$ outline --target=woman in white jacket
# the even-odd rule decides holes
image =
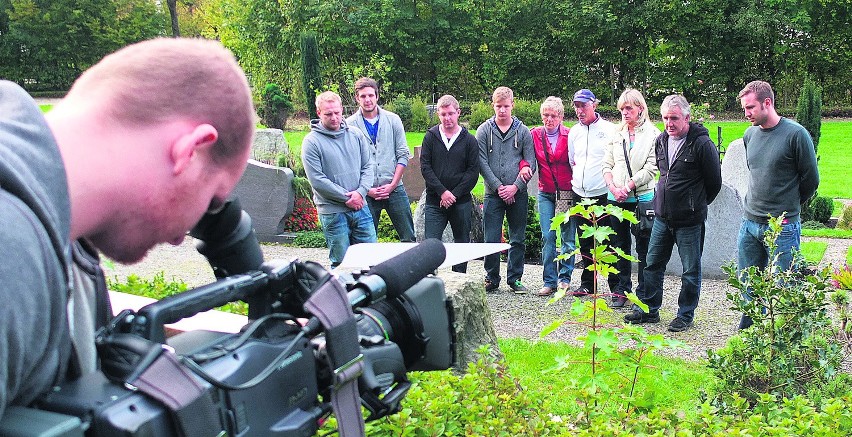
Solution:
[[[602,168],[603,176],[608,188],[608,202],[626,210],[634,211],[638,201],[649,201],[653,199],[657,173],[654,149],[654,141],[661,131],[650,121],[646,102],[641,93],[634,89],[626,89],[620,96],[617,106],[623,117],[607,149]],[[625,294],[632,289],[631,276],[631,262],[620,258],[615,267],[620,273],[608,276],[609,289],[613,295],[612,307],[623,307],[626,301]],[[613,218],[609,224],[615,233],[611,239],[612,246],[621,248],[625,253],[631,253],[631,240],[630,223]],[[636,236],[636,251],[639,257],[637,290],[641,290],[644,284],[643,272],[648,248],[649,238]]]

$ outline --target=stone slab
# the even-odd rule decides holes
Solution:
[[[260,242],[279,242],[283,240],[283,224],[286,219],[293,212],[295,196],[292,183],[294,176],[292,169],[265,164],[256,160],[250,159],[246,168],[232,195],[238,198],[243,209],[251,216],[254,228]]]

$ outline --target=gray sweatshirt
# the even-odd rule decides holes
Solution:
[[[366,201],[368,189],[373,186],[374,176],[374,165],[369,140],[356,129],[352,129],[345,123],[341,123],[340,129],[333,131],[326,129],[319,120],[312,120],[309,133],[304,139],[302,145],[302,159],[306,174],[312,188],[314,201],[320,214],[327,214],[353,211],[344,204],[350,199],[345,193],[357,190]]]
[[[525,161],[534,172],[536,168],[536,159],[534,149],[533,140],[529,130],[520,120],[513,116],[513,122],[504,139],[501,137],[499,129],[496,125],[493,117],[483,123],[477,128],[476,135],[480,151],[480,172],[484,178],[486,194],[495,194],[501,185],[516,185],[520,193],[527,193],[527,184],[519,175],[521,160]]]
[[[71,344],[67,315],[69,287],[68,267],[70,263],[70,206],[65,169],[55,140],[38,107],[25,91],[11,82],[0,81],[0,231],[0,249],[4,255],[0,267],[0,337],[0,417],[7,405],[26,405],[65,377],[71,355]]]
[[[373,186],[380,186],[390,183],[393,179],[398,164],[407,166],[410,154],[402,122],[398,115],[378,107],[379,115],[378,128],[375,144],[371,144],[371,152],[376,163]],[[345,120],[350,127],[357,127],[371,143],[360,108],[355,113]]]

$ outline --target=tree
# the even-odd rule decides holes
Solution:
[[[319,50],[318,50],[316,34],[313,32],[303,32],[300,37],[300,49],[302,65],[302,81],[309,117],[313,117],[317,110],[315,102],[316,93],[321,89],[322,85],[320,69]]]
[[[177,9],[176,0],[167,0],[167,3],[171,20],[172,35],[176,38],[180,37],[180,32]]]
[[[812,137],[815,153],[817,150],[820,137],[821,125],[822,101],[820,88],[808,77],[803,84],[797,107],[796,118],[798,123],[805,127]]]

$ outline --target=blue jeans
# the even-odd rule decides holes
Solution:
[[[508,223],[510,248],[508,252],[507,273],[507,280],[510,285],[517,281],[521,280],[524,271],[525,235],[529,197],[526,191],[519,191],[515,196],[515,202],[511,205],[506,203],[496,194],[485,194],[483,215],[484,243],[501,243],[503,219],[504,215]],[[500,282],[500,253],[485,256],[484,264],[487,279],[496,284]]]
[[[749,267],[754,266],[760,269],[766,268],[770,259],[776,255],[769,252],[763,241],[765,232],[769,229],[769,225],[760,223],[744,218],[738,236],[738,272],[741,272]],[[791,268],[793,264],[793,251],[800,249],[801,224],[798,219],[782,224],[781,232],[776,239],[778,259],[776,265],[780,268],[786,270]],[[740,330],[752,325],[752,319],[743,314],[740,324]],[[750,299],[747,291],[744,297]]]
[[[763,240],[765,232],[769,229],[769,225],[758,223],[748,219],[743,219],[738,237],[738,269],[741,271],[753,265],[761,269],[767,267],[769,260],[776,254],[770,254],[768,249],[764,244]],[[781,231],[776,240],[778,257],[777,264],[782,269],[788,269],[792,266],[793,258],[793,250],[800,250],[801,222],[797,219],[782,225]]]
[[[389,196],[386,200],[375,200],[367,195],[367,203],[372,216],[375,231],[378,232],[379,221],[382,210],[386,210],[401,242],[414,242],[415,238],[413,225],[413,221],[410,202],[403,185],[399,184]]]
[[[620,221],[612,216],[609,225],[615,233],[610,239],[610,246],[622,249],[625,253],[630,254],[632,239],[636,241],[636,251],[638,256],[637,295],[644,289],[644,274],[649,242],[650,238],[634,237],[631,232],[630,222],[624,220]],[[632,291],[632,263],[625,259],[619,258],[614,267],[620,272],[608,275],[608,282],[611,293],[622,295]],[[635,211],[637,202],[618,202],[610,200],[609,203],[629,211]]]
[[[376,242],[377,239],[372,217],[367,207],[360,210],[327,214],[318,214],[329,250],[329,259],[332,267],[338,266],[342,261],[348,248],[351,244]]]
[[[434,205],[427,203],[424,206],[424,220],[425,224],[424,235],[425,238],[436,238],[441,240],[445,228],[449,222],[452,230],[454,242],[459,243],[468,243],[470,238],[472,211],[472,201],[469,201],[461,203],[456,203],[447,208],[443,208],[438,205]],[[453,265],[452,270],[456,272],[466,273],[467,267],[467,262]]]
[[[556,231],[551,230],[551,223],[555,213],[555,194],[539,192],[537,199],[542,237],[542,250],[543,278],[544,286],[551,287],[557,287],[557,281],[569,284],[574,268],[574,254],[566,260],[555,262],[556,252]],[[569,223],[560,224],[561,250],[562,254],[573,252],[576,248],[576,228],[570,220]],[[557,263],[559,272],[557,279]]]
[[[694,317],[694,311],[699,301],[701,281],[701,262],[705,233],[704,223],[692,226],[676,228],[669,227],[663,219],[656,217],[651,234],[647,256],[647,265],[644,272],[645,283],[643,292],[638,295],[643,302],[648,305],[650,313],[657,313],[662,304],[663,290],[663,282],[666,266],[671,257],[673,247],[676,243],[683,268],[681,279],[681,288],[678,300],[679,307],[677,317],[681,318],[690,323]]]

